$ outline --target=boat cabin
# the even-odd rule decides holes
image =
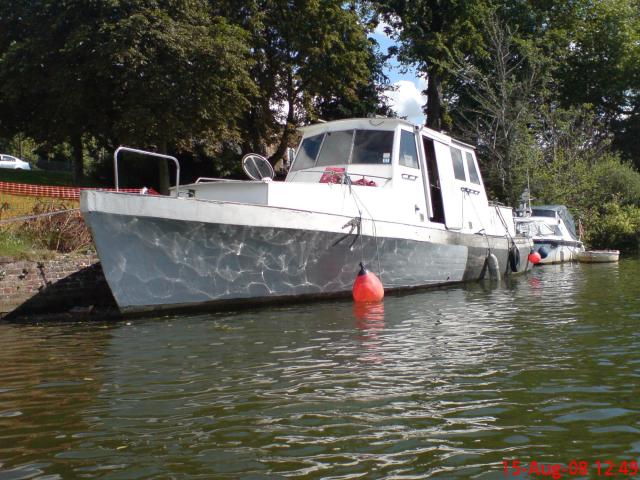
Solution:
[[[537,206],[531,206],[527,209],[521,208],[516,211],[516,228],[518,232],[534,237],[550,237],[554,236],[571,240],[579,240],[579,236],[576,230],[575,222],[573,217],[566,206],[562,205],[541,205]]]
[[[415,212],[420,213],[423,221],[445,224],[450,229],[480,229],[480,219],[476,218],[475,226],[472,217],[478,216],[480,208],[486,210],[488,202],[473,147],[431,129],[419,127],[401,119],[372,118],[342,120],[312,125],[301,129],[303,136],[285,182],[326,183],[348,183],[352,185],[400,191],[411,201]]]
[[[257,181],[251,182],[219,182],[186,186],[192,196],[196,198],[268,205],[352,216],[367,209],[374,219],[471,233],[504,234],[505,228],[515,236],[510,208],[489,206],[473,147],[434,130],[414,125],[402,119],[366,118],[331,121],[303,127],[301,140],[284,182]],[[359,203],[349,199],[346,191],[353,193]]]

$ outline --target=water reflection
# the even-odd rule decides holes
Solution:
[[[640,283],[636,278],[639,262],[622,263],[619,268],[601,269],[575,265],[539,267],[527,276],[505,282],[489,282],[386,298],[384,303],[371,305],[331,302],[229,313],[135,321],[106,327],[83,325],[30,326],[0,325],[0,463],[0,470],[18,478],[74,478],[82,476],[106,478],[180,477],[227,478],[385,478],[502,478],[502,459],[561,463],[580,458],[588,461],[637,458],[640,414],[636,399],[640,357]]]
[[[54,461],[57,454],[73,448],[81,437],[95,427],[94,421],[84,418],[81,412],[99,395],[103,373],[99,363],[109,339],[111,327],[100,327],[77,325],[23,326],[0,324],[0,472],[4,471],[8,478],[28,478],[45,473],[65,477],[71,472],[70,466]]]
[[[380,334],[383,332],[385,326],[384,315],[384,303],[379,302],[375,303],[354,303],[353,308],[353,314],[356,320],[356,326],[362,334],[357,338],[361,341],[365,351],[361,358],[362,362],[381,363],[385,360],[380,353],[380,349],[383,341]]]

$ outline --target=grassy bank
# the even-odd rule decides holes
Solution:
[[[38,185],[63,186],[75,186],[72,172],[56,172],[41,170],[34,170],[28,171],[20,170],[0,169],[0,181],[31,184]]]
[[[10,221],[0,224],[0,256],[26,260],[50,258],[58,253],[69,253],[79,251],[93,250],[91,235],[83,220],[81,215],[77,209],[77,202],[54,203],[35,200],[30,210],[22,213],[29,215],[36,215],[45,214],[35,219]],[[47,216],[46,214],[66,209],[66,212]]]
[[[69,200],[50,197],[40,197],[16,195],[0,192],[0,252],[0,256],[24,260],[50,258],[58,252],[65,253],[92,248],[90,235],[77,209],[80,203],[76,200]],[[69,172],[55,172],[42,170],[22,171],[0,169],[0,181],[49,186],[76,186],[73,180],[73,174]],[[11,221],[17,217],[21,217],[56,212],[62,210],[72,210],[71,212],[25,221],[21,220]]]
[[[16,260],[39,260],[53,258],[57,253],[46,249],[36,248],[31,241],[0,227],[0,257],[5,257]]]

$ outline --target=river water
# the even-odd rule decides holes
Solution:
[[[356,307],[349,301],[322,302],[232,312],[124,321],[115,323],[0,324],[0,479],[111,478],[505,478],[505,462],[509,477],[553,478],[578,478],[581,461],[583,477],[598,478],[615,471],[617,478],[631,478],[640,454],[640,261],[633,259],[610,265],[567,265],[539,267],[525,277],[498,284],[486,282],[385,298],[383,306]]]

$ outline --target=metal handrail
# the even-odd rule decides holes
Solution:
[[[377,179],[390,181],[393,178],[389,176],[383,176],[357,172],[347,171],[341,172],[337,172],[322,170],[317,170],[313,167],[309,169],[299,170],[289,173],[303,174],[310,173],[328,173],[332,172],[337,175],[350,176],[348,177],[355,176],[355,177],[360,176],[369,177]],[[348,165],[353,167],[353,164]]]
[[[222,178],[208,177],[198,177],[195,182],[195,184],[203,183],[208,182],[221,182],[230,183],[235,182],[243,183],[247,182],[244,180],[226,179]]]
[[[114,155],[115,189],[117,193],[119,190],[118,161],[118,154],[123,151],[159,158],[167,160],[173,160],[176,166],[176,177],[175,196],[178,198],[180,182],[180,167],[179,162],[176,157],[132,148],[123,146],[120,146],[115,150]]]

